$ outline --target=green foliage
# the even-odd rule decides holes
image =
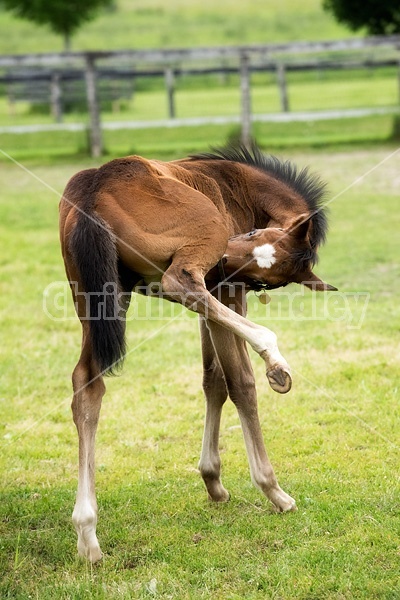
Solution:
[[[1,4],[17,16],[41,25],[48,25],[54,33],[62,35],[67,40],[86,22],[92,20],[101,8],[110,7],[113,0],[84,0],[84,2],[77,0],[53,0],[49,2],[46,0],[1,0]]]
[[[393,126],[391,139],[394,141],[400,141],[400,116],[396,115],[395,115],[393,119]]]
[[[332,13],[339,22],[344,24],[355,31],[366,27],[367,32],[374,35],[383,34],[393,34],[400,33],[400,5],[398,0],[323,0],[323,5],[326,10]]]
[[[101,14],[95,21],[89,23],[74,36],[74,50],[96,50],[154,48],[230,45],[235,44],[267,43],[276,41],[333,39],[349,36],[346,28],[336,22],[331,15],[323,11],[320,0],[287,0],[282,4],[260,0],[248,0],[244,2],[229,0],[138,0],[117,0],[117,10]],[[35,30],[25,22],[17,19],[11,13],[0,15],[0,54],[54,51],[60,48],[60,40],[54,35],[39,28]],[[80,11],[86,3],[81,2]],[[50,11],[52,2],[48,2]]]

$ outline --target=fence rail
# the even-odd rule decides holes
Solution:
[[[102,129],[136,129],[150,127],[170,127],[209,124],[240,123],[242,128],[242,141],[247,144],[251,135],[251,125],[254,121],[277,122],[346,118],[360,116],[398,113],[397,107],[297,113],[289,113],[286,77],[286,71],[318,69],[336,69],[387,66],[399,66],[400,36],[377,36],[373,37],[330,41],[225,47],[88,52],[0,56],[0,68],[12,68],[45,67],[50,68],[50,93],[54,115],[60,119],[61,81],[64,76],[60,67],[65,68],[65,79],[78,77],[85,82],[85,90],[90,122],[89,130],[92,156],[99,156],[102,152]],[[132,122],[107,122],[102,124],[100,119],[99,80],[113,75],[122,79],[163,75],[168,97],[170,120]],[[208,73],[236,72],[240,74],[241,116],[176,119],[174,104],[174,80],[177,75]],[[250,75],[257,71],[276,71],[283,114],[251,115],[251,94]],[[298,61],[297,54],[337,53],[369,51],[374,52],[389,51],[392,56],[378,59],[358,57],[349,59],[315,58]],[[81,131],[87,127],[83,124],[40,125],[7,127],[0,128],[1,133],[23,133],[37,131]],[[23,82],[23,74],[3,74],[0,78],[0,83]],[[217,67],[187,67],[188,62],[221,61]],[[33,81],[49,81],[49,73],[32,73]],[[220,63],[229,60],[234,61],[234,65]],[[129,64],[130,68],[121,69],[122,64]]]
[[[22,101],[34,104],[49,104],[56,122],[61,122],[65,107],[80,106],[86,101],[85,73],[83,69],[64,68],[48,70],[16,69],[0,76],[0,84],[5,84],[11,114],[13,114],[15,104]],[[98,95],[101,103],[112,102],[113,107],[118,107],[122,99],[131,99],[134,94],[136,82],[143,78],[164,78],[168,102],[168,113],[170,118],[176,117],[175,102],[175,83],[178,79],[188,76],[219,75],[225,77],[229,75],[237,75],[241,72],[238,66],[219,65],[214,67],[189,68],[175,67],[167,67],[163,69],[101,68],[97,68],[97,79]],[[281,100],[281,108],[283,112],[289,112],[289,102],[286,78],[286,73],[316,71],[320,73],[335,70],[367,69],[371,70],[387,67],[399,67],[399,61],[394,58],[381,60],[371,59],[338,61],[317,59],[292,62],[262,62],[256,65],[247,64],[249,73],[275,73]],[[399,89],[400,87],[400,71],[399,73]]]
[[[255,114],[251,116],[251,122],[289,123],[294,122],[308,122],[385,115],[400,115],[400,106],[398,107],[386,107],[366,108],[300,112]],[[197,126],[215,124],[213,125],[242,124],[241,116],[231,116],[199,117],[156,120],[128,121],[117,121],[105,122],[101,123],[101,129],[113,131],[122,130],[132,130],[158,128],[168,128]],[[88,126],[83,123],[64,123],[60,124],[42,124],[0,127],[0,134],[20,134],[59,131],[79,132],[88,130]]]
[[[12,67],[16,66],[55,65],[77,62],[86,62],[89,57],[92,61],[116,59],[120,61],[147,63],[171,64],[175,62],[207,60],[208,59],[239,58],[244,54],[253,57],[258,55],[273,56],[284,54],[291,54],[329,52],[337,52],[388,47],[400,49],[400,35],[375,36],[342,40],[316,41],[312,42],[299,42],[236,46],[185,48],[175,49],[159,49],[137,50],[52,53],[0,56],[0,66]]]

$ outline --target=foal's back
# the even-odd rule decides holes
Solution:
[[[135,155],[113,160],[98,168],[82,171],[73,177],[68,184],[60,204],[60,227],[64,256],[68,253],[65,241],[71,234],[80,219],[97,218],[114,233],[119,258],[129,269],[147,277],[155,276],[167,268],[176,252],[183,247],[192,247],[195,254],[205,254],[207,264],[218,261],[224,251],[233,227],[218,186],[212,178],[198,173],[192,173],[183,164],[151,161]]]

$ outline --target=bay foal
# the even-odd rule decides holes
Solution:
[[[243,290],[278,287],[291,282],[305,283],[317,289],[331,289],[310,271],[317,260],[317,249],[325,238],[327,223],[323,207],[324,185],[305,170],[298,171],[291,163],[265,156],[255,146],[250,150],[240,146],[168,163],[132,156],[111,161],[99,168],[82,171],[69,181],[60,204],[60,233],[63,256],[83,334],[81,355],[73,373],[73,416],[79,435],[79,481],[73,520],[78,536],[78,552],[93,562],[102,558],[96,534],[97,512],[94,477],[94,444],[101,403],[105,390],[103,375],[113,373],[121,364],[125,354],[125,315],[133,291],[137,290],[179,302],[200,315],[204,373],[203,386],[207,406],[203,442],[199,468],[212,501],[226,501],[230,496],[221,483],[218,443],[221,411],[228,395],[237,407],[243,431],[252,480],[280,512],[295,510],[295,501],[280,488],[265,449],[258,416],[254,377],[246,346],[246,341],[264,360],[269,384],[276,392],[285,393],[291,388],[290,368],[280,352],[273,332],[246,319],[246,299]],[[238,285],[232,301],[232,290],[218,284],[222,278]]]

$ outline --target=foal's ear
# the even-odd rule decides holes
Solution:
[[[291,233],[298,238],[302,238],[304,239],[307,235],[309,229],[311,216],[307,212],[293,218],[286,227],[286,232]]]
[[[299,274],[297,279],[297,283],[301,283],[314,291],[337,291],[337,288],[331,285],[324,282],[319,278],[310,270]]]

